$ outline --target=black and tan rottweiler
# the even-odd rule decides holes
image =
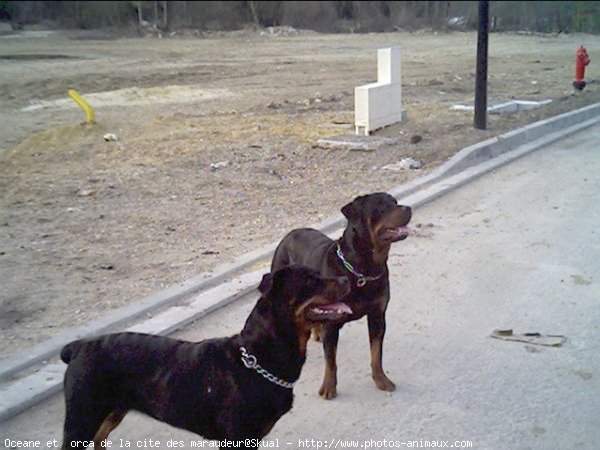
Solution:
[[[280,417],[291,409],[293,400],[292,385],[299,378],[305,357],[311,327],[325,321],[338,320],[350,309],[339,301],[351,290],[346,277],[321,277],[316,270],[295,264],[264,276],[259,286],[261,295],[240,333],[230,337],[191,342],[153,335],[133,333],[117,333],[70,343],[63,348],[61,358],[68,365],[64,381],[66,408],[63,449],[84,448],[93,443],[97,449],[130,410],[136,410],[176,427],[192,431],[208,439],[234,442],[244,448],[256,448],[259,440],[268,433]]]
[[[336,352],[340,328],[347,322],[367,316],[370,342],[372,376],[377,387],[382,390],[393,391],[395,386],[382,370],[382,347],[386,326],[385,315],[390,296],[387,260],[392,243],[405,239],[409,233],[408,224],[412,216],[411,207],[398,205],[396,199],[387,193],[375,193],[356,198],[340,210],[347,219],[347,225],[341,237],[336,242],[316,229],[297,229],[290,232],[280,243],[275,252],[271,268],[272,272],[290,264],[300,263],[315,268],[325,277],[346,275],[351,283],[351,293],[343,300],[353,311],[335,322],[324,324],[319,332],[323,344],[326,363],[324,379],[318,394],[327,399],[337,396],[337,377]]]

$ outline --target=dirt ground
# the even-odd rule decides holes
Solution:
[[[255,30],[198,37],[179,34],[168,38],[118,39],[104,33],[30,31],[0,36],[1,161],[0,272],[0,358],[24,348],[225,262],[266,243],[277,241],[290,229],[308,225],[330,216],[357,195],[390,189],[432,170],[466,146],[532,122],[600,101],[595,65],[600,45],[599,36],[494,34],[490,36],[488,102],[553,99],[552,104],[533,111],[489,116],[487,131],[473,130],[472,113],[449,110],[456,103],[473,104],[476,33],[406,33],[351,35],[323,35],[307,31],[265,35]],[[376,49],[394,45],[402,47],[403,104],[410,120],[375,133],[393,138],[397,143],[372,153],[326,150],[316,147],[317,138],[353,132],[353,88],[376,80]],[[584,43],[591,58],[585,91],[574,95],[571,87],[575,50]],[[83,126],[84,114],[65,94],[72,87],[95,106],[97,124]],[[393,172],[380,169],[409,156],[424,164],[419,171]],[[118,141],[104,141],[106,133],[116,134]]]

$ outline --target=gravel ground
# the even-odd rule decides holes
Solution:
[[[574,96],[571,87],[575,49],[584,42],[592,58],[600,48],[600,38],[586,35],[553,36],[498,34],[490,35],[489,104],[515,99],[536,100],[553,99],[551,104],[534,111],[489,117],[487,131],[472,129],[472,113],[449,110],[454,103],[473,103],[476,33],[404,33],[352,35],[325,35],[309,32],[269,36],[247,31],[201,37],[127,39],[70,32],[29,32],[0,36],[0,91],[1,167],[0,274],[4,286],[0,295],[0,356],[6,356],[173,284],[215,267],[263,244],[279,240],[289,229],[314,223],[329,216],[357,195],[390,189],[434,169],[463,147],[538,120],[600,101],[593,63],[588,69],[588,88]],[[353,88],[376,79],[376,49],[392,45],[402,46],[403,103],[410,120],[376,132],[396,142],[373,152],[328,151],[314,146],[318,138],[353,132]],[[75,88],[95,106],[97,124],[82,126],[83,114],[65,95],[68,88]],[[424,165],[420,171],[393,172],[380,169],[409,156]],[[118,141],[104,141],[105,133],[116,134]]]

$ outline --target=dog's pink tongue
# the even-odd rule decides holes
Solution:
[[[394,234],[398,236],[404,234],[410,234],[411,228],[408,226],[404,226],[393,229],[390,229]]]
[[[349,314],[352,314],[352,309],[346,304],[342,302],[337,302],[339,303],[335,303],[323,305],[319,305],[319,308],[325,310],[331,310],[337,312],[341,312]]]

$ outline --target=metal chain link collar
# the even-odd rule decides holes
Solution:
[[[247,368],[255,370],[266,379],[271,382],[275,384],[284,388],[291,389],[294,387],[294,382],[288,382],[277,377],[266,370],[259,365],[255,356],[248,353],[245,347],[240,347],[241,355],[241,360],[245,366]]]

